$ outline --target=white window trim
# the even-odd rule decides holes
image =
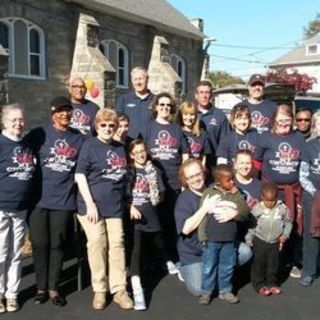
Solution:
[[[306,55],[308,56],[319,55],[320,53],[320,49],[319,44],[316,43],[312,44],[306,45]],[[316,52],[314,53],[310,53],[309,50],[310,47],[316,47]]]
[[[8,17],[6,18],[0,18],[0,22],[4,23],[8,28],[9,46],[8,51],[9,53],[8,70],[7,76],[10,77],[30,79],[46,80],[45,69],[45,36],[43,30],[32,22],[22,18],[18,17]],[[14,43],[14,34],[13,30],[14,24],[17,19],[25,23],[27,28],[27,55],[28,59],[27,64],[28,70],[28,74],[19,74],[15,73],[15,67],[14,54],[15,50]],[[30,32],[32,29],[36,30],[39,34],[39,42],[40,52],[39,54],[30,52]],[[31,71],[30,56],[33,55],[39,55],[39,67],[40,75],[31,75]],[[12,55],[11,50],[13,53]]]
[[[100,43],[104,48],[104,54],[108,60],[109,58],[109,45],[110,43],[114,43],[116,47],[116,66],[112,66],[115,68],[116,72],[116,87],[118,88],[125,89],[129,88],[129,52],[127,48],[122,44],[115,40],[111,39],[109,40],[104,40]],[[124,52],[124,67],[121,68],[124,70],[124,84],[119,84],[119,68],[120,70],[118,58],[119,54],[119,49],[122,49]]]
[[[171,64],[176,72],[180,78],[182,83],[181,94],[185,94],[186,92],[186,64],[183,58],[180,56],[176,54],[171,54]],[[182,76],[179,76],[178,71],[178,67],[179,61],[182,65]],[[176,60],[176,65],[173,65],[173,58],[177,59]]]

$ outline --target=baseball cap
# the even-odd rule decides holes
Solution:
[[[249,79],[248,84],[249,86],[253,84],[254,83],[258,83],[256,82],[263,84],[261,85],[265,85],[265,80],[264,76],[263,76],[260,74],[253,74]]]
[[[63,96],[57,96],[52,100],[50,104],[52,113],[56,112],[62,109],[67,109],[65,108],[72,110],[73,108],[73,107],[69,99]]]

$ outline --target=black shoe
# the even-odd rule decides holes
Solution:
[[[44,303],[48,300],[48,296],[47,292],[38,292],[35,297],[34,299],[34,303],[37,305],[39,305]]]
[[[50,298],[51,302],[56,306],[58,307],[62,307],[66,305],[67,302],[66,301],[62,296],[58,295],[52,298]]]

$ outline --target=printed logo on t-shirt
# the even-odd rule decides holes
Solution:
[[[72,118],[71,120],[70,127],[71,127],[78,130],[83,134],[87,134],[91,129],[90,125],[91,117],[83,112],[83,111],[79,109],[75,109],[73,112]]]
[[[217,126],[218,124],[217,119],[215,118],[211,118],[210,123],[209,121],[209,125],[212,125]]]
[[[241,150],[248,150],[252,152],[252,154],[255,150],[255,146],[251,145],[249,141],[245,140],[241,140],[238,145],[238,149]]]
[[[131,108],[132,108],[136,106],[137,105],[133,103],[129,103],[125,106]]]
[[[103,177],[109,179],[117,181],[119,181],[123,178],[126,173],[126,167],[127,163],[126,158],[119,155],[115,152],[111,150],[108,150],[106,156],[106,162],[107,168],[103,170]]]
[[[141,206],[142,204],[147,203],[148,203],[149,199],[149,183],[145,175],[138,173],[136,177],[135,183],[132,191],[133,199],[133,205]]]
[[[267,117],[263,116],[263,114],[259,111],[253,111],[251,114],[252,122],[251,126],[254,128],[256,128],[259,133],[266,131],[269,131],[268,126],[270,119]]]
[[[171,135],[168,131],[164,130],[163,130],[158,133],[157,139],[155,139],[155,147],[150,149],[153,157],[162,160],[167,160],[174,159],[175,155],[178,151],[177,147],[178,143],[177,139]]]
[[[77,155],[77,149],[69,145],[65,139],[58,139],[54,142],[54,146],[50,148],[50,153],[49,157],[44,160],[45,166],[45,167],[49,168],[54,171],[63,172],[65,171],[70,172],[73,168],[75,165],[75,161],[71,160],[72,159]]]
[[[311,172],[314,174],[320,175],[320,152],[318,155],[318,158],[313,159],[313,162],[311,166]]]
[[[32,174],[35,170],[34,165],[34,159],[31,150],[29,149],[22,148],[21,146],[17,146],[13,151],[13,155],[12,157],[13,163],[17,164],[17,166],[10,166],[6,168],[6,171],[10,173],[9,176],[17,179],[26,181],[31,179],[32,178]]]
[[[196,142],[192,137],[187,137],[188,147],[189,145],[190,154],[194,157],[200,157],[200,154],[202,147],[201,143]]]
[[[291,146],[288,142],[283,142],[279,144],[277,153],[275,151],[275,156],[276,160],[270,160],[270,163],[272,167],[272,170],[277,171],[282,174],[289,174],[295,172],[296,172],[297,169],[299,164],[299,159],[300,151],[297,149],[293,149]]]

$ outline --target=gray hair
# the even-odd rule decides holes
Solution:
[[[143,72],[148,78],[148,73],[147,69],[141,66],[138,66],[134,67],[131,71],[131,78],[133,74],[139,71]]]
[[[316,122],[319,121],[320,121],[320,110],[316,111],[312,116],[311,121],[311,134],[309,139],[307,140],[310,140],[318,137],[318,134],[316,128]]]
[[[24,112],[24,110],[21,104],[17,103],[13,103],[13,104],[4,105],[2,108],[1,113],[1,122],[3,127],[5,127],[4,123],[8,118],[9,115],[11,111],[16,110],[20,110],[23,114]]]

